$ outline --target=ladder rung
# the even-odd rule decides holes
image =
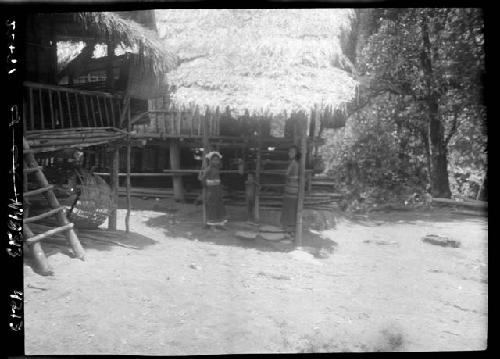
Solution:
[[[64,226],[55,228],[39,234],[29,238],[26,238],[26,242],[29,243],[33,243],[41,240],[52,235],[68,230],[73,228],[73,223],[69,223],[65,225]]]
[[[24,168],[23,171],[24,173],[28,173],[28,174],[33,172],[40,171],[43,169],[43,166],[34,166],[36,167]]]
[[[27,218],[23,220],[24,224],[31,223],[40,220],[44,218],[49,217],[65,209],[64,205],[60,207],[56,208],[49,211],[50,212],[43,213],[39,215]]]
[[[36,195],[49,191],[53,189],[53,185],[48,185],[48,186],[34,190],[23,193],[23,197],[33,196]]]

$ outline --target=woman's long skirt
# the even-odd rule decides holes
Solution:
[[[206,189],[207,203],[206,207],[207,211],[207,224],[212,225],[223,225],[226,221],[226,212],[225,207],[223,201],[223,196],[222,189],[220,185],[214,186],[207,186]]]
[[[295,229],[297,217],[297,211],[298,197],[294,196],[289,196],[285,195],[283,198],[283,201],[281,217],[281,224],[283,228],[287,230],[294,231]]]

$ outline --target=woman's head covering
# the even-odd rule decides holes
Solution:
[[[219,152],[216,151],[212,151],[207,154],[206,155],[205,157],[210,160],[214,155],[218,156],[221,160],[222,156]]]

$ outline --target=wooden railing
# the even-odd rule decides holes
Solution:
[[[142,125],[134,125],[134,129],[139,134],[147,135],[151,134],[168,137],[201,137],[203,134],[203,122],[207,120],[207,128],[209,136],[218,136],[220,133],[220,117],[217,115],[208,111],[202,114],[194,109],[185,109],[173,108],[171,109],[160,109],[150,110],[146,113],[149,118],[148,124]]]
[[[120,116],[123,105],[121,96],[97,91],[87,91],[51,85],[28,82],[24,82],[23,123],[25,131],[38,130],[45,130],[80,127],[112,127],[121,128],[120,123]]]

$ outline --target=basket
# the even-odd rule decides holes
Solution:
[[[77,170],[70,179],[70,186],[75,189],[76,194],[71,207],[68,213],[69,220],[73,222],[76,228],[96,228],[103,223],[109,216],[112,209],[116,207],[113,199],[112,192],[108,184],[99,176],[84,170]]]

